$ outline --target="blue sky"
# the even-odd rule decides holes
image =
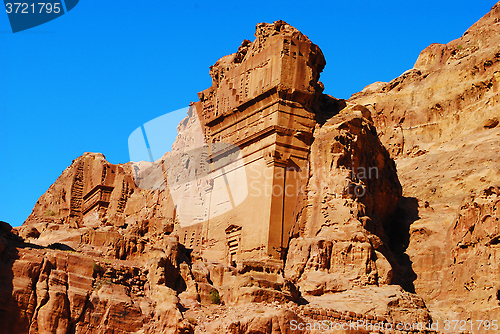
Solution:
[[[270,22],[281,19],[298,28],[323,50],[327,63],[321,77],[326,93],[339,98],[347,98],[375,81],[389,81],[412,67],[422,49],[432,43],[446,43],[461,36],[470,26],[489,11],[496,1],[353,1],[286,1],[175,2],[164,0],[142,1],[81,1],[71,12],[36,28],[12,34],[6,12],[0,13],[0,116],[1,122],[0,145],[0,219],[16,226],[20,225],[30,213],[37,200],[75,158],[88,151],[103,153],[112,164],[129,162],[127,140],[129,135],[142,124],[168,112],[179,109],[198,99],[197,93],[211,85],[208,69],[222,56],[235,52],[243,39],[254,40],[255,25],[260,22]],[[176,124],[170,130],[174,138]]]

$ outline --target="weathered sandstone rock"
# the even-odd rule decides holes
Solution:
[[[371,111],[375,126],[381,134],[381,141],[388,149],[393,157],[411,155],[420,150],[426,151],[433,145],[438,145],[455,137],[459,134],[465,134],[482,130],[487,122],[492,125],[498,115],[496,111],[498,104],[498,89],[500,77],[500,51],[498,47],[500,40],[498,21],[500,14],[500,5],[496,4],[490,12],[465,32],[463,36],[447,44],[433,44],[422,51],[413,68],[407,71],[397,78],[388,83],[378,83],[368,86],[362,91],[353,95],[350,101],[364,105]]]
[[[200,101],[192,104],[187,117],[180,123],[174,149],[155,163],[139,162],[120,165],[109,164],[101,154],[87,153],[75,160],[40,198],[22,228],[14,229],[0,222],[0,318],[3,332],[19,333],[292,333],[291,321],[346,323],[350,321],[424,323],[449,319],[492,319],[499,316],[498,258],[498,150],[500,134],[498,108],[500,4],[459,38],[445,45],[432,45],[423,51],[413,68],[389,83],[374,83],[345,102],[323,94],[319,76],[326,63],[320,49],[299,31],[282,21],[257,26],[255,42],[244,41],[236,53],[222,58],[211,67],[212,86],[199,94]],[[218,143],[230,144],[241,151],[241,162],[251,170],[246,181],[258,181],[260,190],[292,187],[292,194],[273,194],[241,200],[207,201],[207,195],[223,189],[221,181],[192,180],[198,194],[172,190],[166,175],[176,168],[188,169],[190,150]],[[232,157],[216,149],[208,161],[215,164]],[[189,216],[182,213],[179,197],[192,208]],[[209,203],[216,207],[204,211]]]
[[[316,132],[310,155],[310,175],[304,198],[303,209],[297,218],[297,225],[290,243],[286,261],[285,276],[298,283],[303,292],[314,295],[345,290],[369,284],[387,284],[391,282],[393,268],[386,257],[391,256],[387,246],[388,239],[384,229],[390,228],[391,220],[401,194],[401,187],[398,180],[394,163],[378,140],[376,131],[368,117],[368,111],[360,106],[350,106],[332,118]],[[354,112],[359,110],[359,116]]]
[[[406,288],[414,291],[424,299],[435,320],[494,319],[498,314],[498,304],[495,297],[496,264],[494,263],[495,245],[488,242],[495,236],[495,215],[490,212],[491,218],[485,216],[494,206],[495,191],[488,195],[490,187],[499,184],[499,155],[498,102],[500,98],[498,87],[499,68],[500,4],[496,4],[491,11],[465,32],[463,36],[447,44],[434,44],[423,50],[413,68],[389,83],[376,83],[353,95],[349,102],[362,104],[370,111],[381,140],[395,159],[404,197],[397,213],[397,225],[402,228],[401,239],[391,245],[403,251],[397,262],[408,264]]]

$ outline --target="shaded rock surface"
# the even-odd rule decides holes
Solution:
[[[498,90],[500,67],[499,61],[500,6],[497,2],[491,11],[465,32],[463,36],[447,44],[432,44],[421,53],[413,68],[391,82],[372,84],[350,98],[349,102],[362,104],[370,110],[381,140],[395,159],[404,197],[397,214],[400,227],[408,231],[407,236],[391,246],[404,251],[412,265],[414,277],[409,287],[424,299],[435,320],[457,319],[461,320],[494,318],[498,316],[499,305],[496,297],[498,269],[495,261],[496,251],[495,237],[498,226],[494,212],[497,185],[500,181],[498,171],[500,135],[498,124],[500,95]]]
[[[379,141],[371,120],[364,118],[361,114],[364,110],[369,118],[369,112],[359,106],[350,106],[343,109],[339,115],[333,117],[315,132],[315,138],[310,155],[310,177],[304,196],[303,209],[297,218],[297,223],[289,247],[286,260],[285,276],[297,282],[304,292],[314,295],[347,290],[357,286],[391,283],[393,268],[387,258],[392,256],[387,247],[388,239],[384,230],[389,229],[392,216],[396,209],[402,191],[397,176],[394,162]],[[356,115],[356,109],[361,109],[360,115]]]

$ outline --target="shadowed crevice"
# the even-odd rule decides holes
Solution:
[[[397,210],[393,221],[392,228],[387,231],[386,232],[389,238],[389,248],[394,255],[394,258],[397,263],[393,266],[394,270],[393,284],[397,284],[407,291],[413,293],[415,293],[414,281],[416,280],[417,276],[412,267],[412,261],[406,253],[410,240],[410,225],[419,219],[418,210],[418,200],[413,197],[402,197],[399,202]]]

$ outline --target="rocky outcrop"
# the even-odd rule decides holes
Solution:
[[[497,3],[491,11],[464,33],[462,37],[447,44],[433,44],[421,52],[413,68],[407,71],[397,78],[388,83],[378,83],[368,86],[361,92],[353,95],[350,100],[364,105],[371,110],[376,128],[381,132],[381,139],[393,156],[412,156],[428,150],[430,146],[442,143],[454,138],[459,134],[468,134],[494,125],[499,115],[496,111],[498,104],[498,88],[500,77],[499,27],[497,23],[500,16],[500,7]]]
[[[0,317],[3,331],[15,333],[291,333],[299,323],[339,324],[342,331],[347,323],[386,324],[395,332],[435,331],[430,325],[448,320],[493,319],[499,316],[498,256],[498,150],[500,134],[498,108],[500,4],[458,39],[445,45],[432,45],[422,52],[414,67],[389,83],[374,83],[344,102],[323,94],[319,76],[325,64],[321,50],[299,31],[282,21],[257,26],[255,42],[244,41],[236,53],[220,59],[210,70],[213,86],[201,93],[178,128],[178,137],[171,151],[155,163],[109,164],[101,154],[87,153],[75,160],[40,198],[23,226],[17,229],[0,222]],[[167,162],[183,170],[193,163],[185,153],[189,150],[227,141],[229,150],[241,150],[241,167],[258,162],[260,171],[272,171],[257,178],[263,189],[295,185],[293,195],[274,194],[236,203],[231,195],[218,202],[199,200],[214,189],[231,191],[229,184],[197,181],[197,199],[187,203],[202,213],[182,216],[168,178]],[[212,166],[230,156],[218,150],[201,155]],[[357,328],[355,332],[391,331],[386,328]],[[421,325],[400,329],[398,323]],[[203,207],[214,203],[215,211]],[[221,210],[230,204],[234,210]]]
[[[270,224],[284,224],[278,211],[295,206],[295,197],[282,205],[272,204],[271,214],[261,205],[251,204],[263,218],[263,230],[241,226],[249,216],[234,212],[203,229],[182,228],[180,221],[186,218],[200,219],[195,215],[183,215],[167,176],[180,169],[182,175],[191,163],[189,152],[203,145],[227,139],[241,149],[246,160],[256,159],[275,170],[287,168],[289,176],[299,171],[307,173],[301,166],[305,163],[316,120],[315,111],[319,122],[338,110],[339,101],[321,95],[322,87],[318,80],[325,63],[321,50],[299,31],[282,21],[257,26],[255,43],[244,41],[237,53],[220,59],[211,69],[213,86],[200,94],[200,101],[189,108],[188,115],[178,126],[178,136],[172,152],[168,152],[156,163],[143,162],[115,165],[108,163],[102,154],[87,153],[75,160],[38,201],[33,211],[19,231],[20,257],[5,258],[15,271],[5,279],[13,282],[12,291],[19,291],[5,298],[20,311],[22,320],[15,331],[36,333],[53,332],[148,332],[171,333],[192,332],[196,325],[187,319],[187,312],[199,312],[203,307],[224,304],[244,309],[248,303],[285,303],[298,301],[300,293],[291,281],[284,278],[280,247],[285,239],[272,239],[276,231]],[[230,325],[242,332],[256,328],[279,325],[284,331],[289,317],[297,317],[293,313],[280,311],[267,318],[259,316]],[[226,238],[203,238],[202,230],[214,235],[228,233],[227,221],[229,217],[235,237],[245,238],[238,252],[247,256],[226,260]],[[185,198],[189,206],[204,205],[200,199]],[[214,246],[214,240],[218,241],[215,257],[203,250]],[[286,200],[272,196],[271,203]],[[264,86],[256,85],[257,80],[267,80]],[[336,110],[322,112],[323,105]],[[188,225],[196,225],[194,221],[182,221]],[[266,229],[271,232],[267,243]],[[288,164],[298,167],[289,170]],[[268,259],[268,254],[279,258]],[[267,204],[269,198],[261,197]]]
[[[310,156],[310,176],[304,196],[303,209],[297,217],[298,224],[292,234],[286,260],[285,276],[298,283],[304,293],[315,295],[331,292],[345,291],[356,286],[387,284],[392,282],[393,268],[387,258],[391,256],[387,246],[388,240],[385,230],[390,228],[391,220],[401,196],[401,188],[397,176],[394,162],[379,141],[367,109],[358,105],[345,107],[338,115],[333,117],[315,132],[315,140],[312,146]]]
[[[446,296],[446,301],[441,301],[444,309],[448,309],[450,313],[455,314],[461,319],[496,319],[500,314],[500,287],[497,279],[499,272],[497,257],[499,252],[500,232],[499,216],[498,212],[500,203],[500,189],[496,186],[490,186],[478,192],[465,197],[460,207],[458,215],[454,223],[449,226],[446,250],[450,252],[446,257],[441,271],[440,294]]]
[[[2,283],[1,300],[4,306],[0,312],[4,332],[15,333],[85,333],[92,331],[103,333],[111,330],[115,333],[127,333],[140,331],[164,333],[191,332],[192,328],[179,311],[180,304],[177,294],[186,287],[179,269],[187,259],[176,239],[171,237],[169,246],[162,251],[157,251],[153,259],[146,264],[132,261],[123,261],[99,257],[83,252],[53,249],[26,243],[11,233],[6,239],[10,239],[2,255],[0,279]]]
[[[463,36],[447,44],[432,44],[421,53],[413,68],[390,82],[372,84],[350,98],[349,102],[362,104],[370,111],[381,140],[395,159],[404,197],[397,212],[398,226],[409,232],[394,247],[403,251],[408,257],[413,277],[407,288],[414,291],[424,299],[435,320],[460,319],[494,319],[498,313],[497,309],[494,260],[495,246],[493,241],[496,231],[495,215],[485,216],[494,205],[495,187],[499,182],[498,171],[498,104],[500,97],[498,90],[499,70],[500,4],[496,4],[491,11],[465,32]]]

